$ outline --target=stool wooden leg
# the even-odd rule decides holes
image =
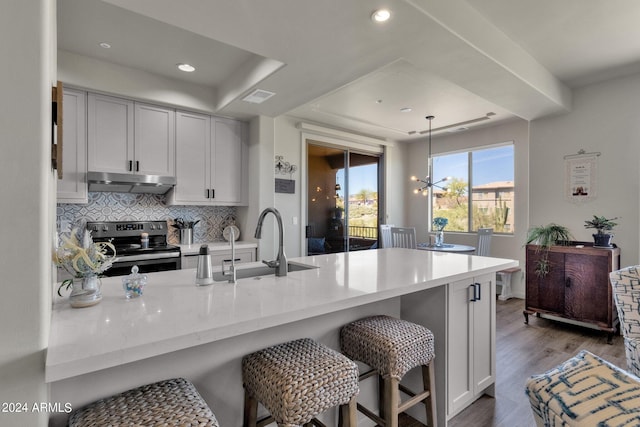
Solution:
[[[385,381],[381,375],[377,375],[378,385],[378,413],[381,419],[385,420],[385,392],[386,394],[385,387]]]
[[[394,378],[388,377],[390,378],[384,378],[384,411],[385,427],[398,427],[398,418],[399,414],[398,410],[399,406],[399,380]]]
[[[348,403],[340,406],[339,409],[339,427],[357,427],[357,396],[353,396]]]
[[[251,397],[245,389],[244,404],[243,427],[257,427],[257,418],[258,402],[255,398]]]
[[[428,366],[422,366],[423,386],[425,390],[429,389],[429,397],[425,400],[427,425],[430,427],[437,427],[437,416],[436,403],[434,365],[433,359]]]

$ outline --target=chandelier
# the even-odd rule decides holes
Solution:
[[[448,188],[438,185],[452,178],[446,177],[432,183],[431,177],[432,175],[431,171],[432,167],[431,145],[432,129],[432,121],[435,117],[431,115],[424,117],[429,121],[428,144],[428,173],[424,180],[412,175],[411,180],[420,183],[421,187],[414,189],[414,194],[422,194],[423,196],[427,196],[430,188],[435,187],[446,191]]]

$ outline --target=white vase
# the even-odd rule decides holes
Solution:
[[[72,287],[72,291],[69,297],[70,305],[75,308],[88,307],[98,304],[102,300],[101,287],[101,282],[98,276],[93,274],[73,279]]]

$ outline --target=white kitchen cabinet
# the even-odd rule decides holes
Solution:
[[[169,197],[171,204],[209,204],[208,191],[210,187],[210,163],[211,137],[211,120],[210,116],[186,112],[176,111],[176,184]]]
[[[437,287],[423,291],[419,294],[402,297],[401,318],[423,325],[433,332],[435,339],[435,357],[434,361],[438,374],[435,379],[437,389],[447,391],[438,395],[436,400],[439,424],[442,424],[467,407],[483,393],[494,395],[496,365],[495,356],[495,284],[493,275],[487,274],[464,280],[449,283],[445,286]],[[417,390],[423,384],[419,370],[413,370],[403,380],[410,389]],[[425,423],[424,411],[415,411],[410,414]],[[478,298],[474,298],[474,287],[476,294]]]
[[[176,115],[176,174],[177,184],[170,194],[168,203],[175,205],[240,205],[246,203],[247,165],[246,126],[240,121],[178,111]]]
[[[134,118],[134,101],[103,95],[88,93],[88,116],[87,120],[88,132],[88,170],[93,171],[126,173],[132,171],[134,134],[133,122]]]
[[[495,286],[494,275],[477,276],[473,281],[466,280],[450,283],[448,290],[448,320],[447,377],[447,416],[452,417],[470,404],[484,392],[492,394],[495,381]]]
[[[87,96],[86,92],[65,88],[63,96],[63,168],[63,178],[57,181],[57,203],[88,203],[87,175],[87,161],[86,100]]]
[[[236,263],[243,263],[255,261],[255,257],[256,249],[246,248],[244,249],[236,249],[235,254]],[[226,251],[210,251],[213,266],[221,266],[223,260],[231,260],[231,250]],[[182,269],[195,268],[197,267],[198,254],[190,254],[188,255],[182,255],[181,266]]]
[[[175,176],[175,110],[139,103],[135,103],[134,127],[135,131],[134,144],[134,171],[139,174],[150,175]]]
[[[213,129],[212,148],[212,181],[211,186],[213,191],[211,199],[218,203],[241,204],[243,200],[243,189],[246,178],[246,171],[242,160],[246,155],[245,139],[243,135],[244,125],[236,120],[216,118],[212,118]]]
[[[126,99],[91,93],[88,96],[88,116],[87,120],[88,134],[88,171],[130,173],[171,176],[175,176],[175,112],[171,109],[134,102]]]

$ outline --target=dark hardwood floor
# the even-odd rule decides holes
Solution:
[[[586,349],[616,365],[626,369],[626,362],[622,336],[615,336],[611,345],[607,343],[607,333],[531,316],[528,325],[524,324],[523,310],[525,300],[511,299],[505,302],[497,300],[497,313],[496,358],[497,364],[496,397],[483,396],[468,408],[449,421],[449,427],[534,427],[535,424],[524,388],[525,381],[529,376],[541,373],[552,368],[573,356],[582,349]]]

